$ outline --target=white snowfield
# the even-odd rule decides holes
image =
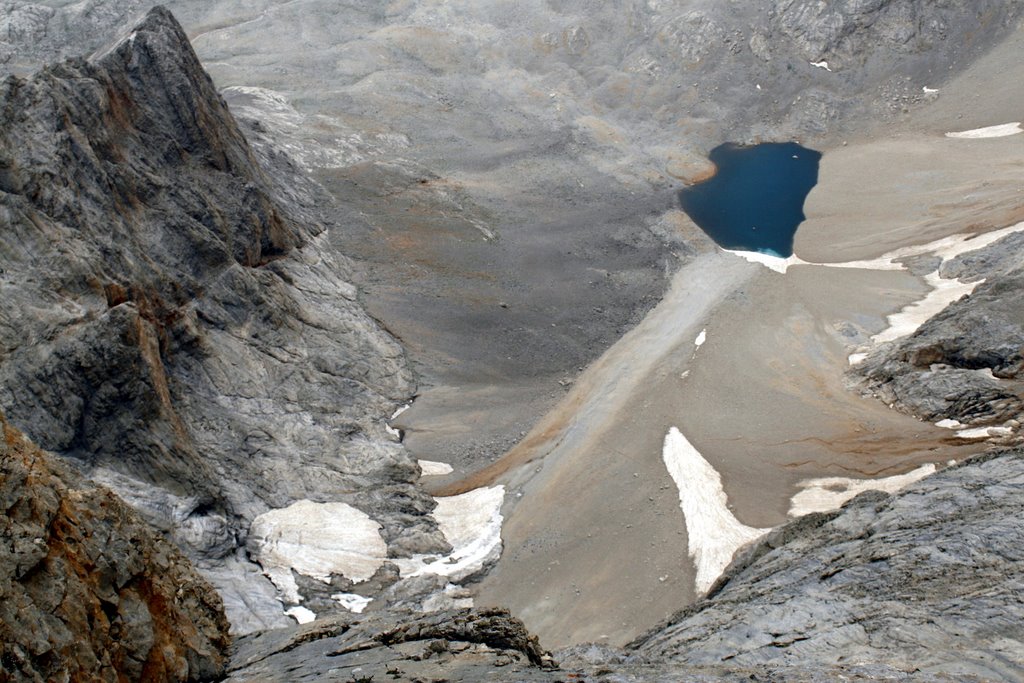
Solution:
[[[667,470],[677,486],[688,538],[688,552],[696,567],[695,588],[698,593],[706,593],[732,560],[737,550],[767,533],[769,529],[754,528],[741,523],[730,510],[720,475],[676,427],[672,427],[665,437],[662,454]],[[860,493],[871,489],[893,493],[935,472],[936,464],[926,464],[904,474],[875,479],[860,479],[840,477],[815,478],[802,481],[797,485],[802,489],[791,499],[789,515],[793,517],[836,509]]]
[[[965,131],[946,133],[946,137],[957,139],[980,139],[1005,137],[1018,134],[1024,131],[1020,122],[1013,122]]]
[[[701,330],[694,342],[695,350],[698,349],[706,343],[707,337],[707,332],[706,328]]]
[[[956,435],[958,438],[969,439],[987,438],[992,437],[1007,436],[1011,434],[1013,430],[1007,427],[995,426],[989,426],[985,427],[981,427],[965,429],[958,431]]]
[[[838,477],[830,477],[805,480],[798,483],[802,490],[792,497],[789,513],[790,517],[797,517],[815,512],[823,512],[836,509],[860,493],[870,490],[877,490],[889,493],[893,493],[935,472],[937,467],[933,464],[927,464],[905,474],[875,479],[861,479]]]
[[[942,264],[963,254],[986,247],[1009,235],[1024,230],[1024,221],[1015,225],[977,235],[957,234],[922,245],[904,248],[882,256],[879,260],[888,259],[890,263],[895,259],[924,254],[933,254],[941,259],[939,268],[925,276],[925,281],[932,289],[923,299],[912,303],[887,318],[889,326],[871,338],[871,346],[905,337],[913,333],[928,320],[962,297],[973,292],[984,280],[969,282],[944,278],[939,274]],[[857,365],[868,355],[862,350],[849,357],[850,365]]]
[[[251,545],[256,549],[256,559],[287,602],[297,603],[302,601],[291,570],[327,583],[332,574],[339,574],[357,583],[367,580],[373,576],[387,555],[387,547],[379,533],[380,525],[363,512],[345,503],[317,503],[303,499],[287,507],[270,511],[256,518],[250,528]]]
[[[501,508],[504,498],[504,486],[477,489],[457,496],[434,499],[438,504],[433,514],[443,535],[453,549],[449,555],[439,558],[435,555],[400,559],[388,558],[388,549],[379,532],[380,525],[363,512],[345,503],[315,503],[307,500],[299,501],[285,508],[270,511],[256,518],[250,529],[250,539],[256,558],[287,604],[303,601],[291,571],[328,583],[332,574],[341,575],[356,583],[366,581],[387,561],[397,565],[403,577],[433,574],[445,576],[456,582],[479,571],[489,562],[496,560],[501,550]],[[332,597],[351,611],[360,613],[371,600],[354,594],[338,594]],[[297,620],[306,613],[288,611]]]
[[[373,599],[356,594],[348,593],[331,594],[331,598],[339,603],[342,607],[351,612],[356,613],[362,613]]]
[[[753,528],[740,523],[729,509],[720,475],[676,427],[672,427],[664,439],[663,460],[679,491],[680,504],[684,517],[688,539],[688,552],[696,567],[695,587],[698,593],[705,593],[728,565],[739,548],[767,533],[768,529]]]
[[[286,614],[294,618],[298,624],[304,624],[309,623],[315,620],[316,614],[307,608],[300,605],[295,605],[284,612]]]
[[[873,345],[896,340],[913,333],[925,322],[965,295],[972,293],[981,281],[965,283],[957,279],[943,279],[936,270],[925,276],[925,281],[933,289],[922,299],[908,305],[899,311],[886,317],[890,326],[870,339]]]
[[[898,261],[910,257],[931,254],[942,259],[938,268],[923,277],[931,289],[925,297],[888,316],[888,327],[872,337],[870,347],[881,343],[895,340],[912,334],[926,321],[965,295],[972,293],[984,280],[969,282],[943,278],[939,273],[941,264],[962,254],[983,248],[1013,233],[1024,231],[1024,221],[1015,225],[981,234],[955,234],[928,243],[900,248],[874,259],[832,263],[815,263],[806,261],[795,255],[783,258],[759,252],[724,250],[750,262],[758,263],[778,273],[785,274],[790,267],[799,265],[824,267],[898,271],[906,268]],[[855,365],[863,361],[868,354],[864,348],[849,356],[849,364]]]

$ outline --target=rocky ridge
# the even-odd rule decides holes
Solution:
[[[266,174],[170,12],[156,8],[112,46],[92,57],[45,68],[30,78],[7,77],[0,85],[0,252],[4,263],[0,278],[0,403],[10,419],[43,447],[66,457],[90,477],[109,485],[198,560],[211,564],[241,627],[287,623],[272,600],[257,608],[229,588],[246,563],[232,557],[245,543],[250,522],[261,513],[300,500],[345,502],[373,517],[394,555],[445,551],[448,546],[429,514],[435,502],[418,487],[419,466],[387,430],[384,419],[415,390],[401,347],[358,305],[356,289],[346,281],[347,259],[326,243],[314,204],[322,198],[285,158],[260,150],[273,165],[274,180]]]
[[[558,397],[576,374],[654,306],[678,260],[705,243],[671,212],[675,185],[709,172],[704,153],[724,140],[839,138],[903,116],[916,105],[939,96],[932,92],[1011,30],[1023,15],[1020,3],[986,0],[968,5],[952,2],[769,0],[741,3],[682,0],[670,2],[523,2],[513,10],[506,3],[459,0],[419,0],[382,6],[374,3],[173,0],[167,4],[187,26],[196,48],[237,111],[256,117],[340,201],[334,242],[365,263],[363,286],[368,306],[404,341],[424,380],[420,402],[403,417],[409,447],[421,458],[451,462],[462,476],[506,451]],[[154,0],[85,1],[73,3],[6,3],[0,39],[0,70],[24,74],[55,55],[89,52]],[[451,428],[481,412],[487,412],[472,435]]]
[[[1024,283],[1024,269],[1020,264],[1020,256],[1024,250],[1024,234],[1018,232],[1010,235],[983,249],[962,255],[942,265],[939,272],[942,277],[970,282],[982,281],[972,293],[953,303],[926,322],[913,334],[875,349],[851,374],[860,389],[900,410],[932,422],[945,420],[973,429],[996,428],[989,436],[997,440],[1015,438],[1010,433],[1019,427],[1024,408],[1024,306],[1019,295]]]
[[[220,598],[180,552],[110,491],[87,481],[60,461],[38,449],[0,417],[0,506],[5,512],[0,527],[0,680],[48,681],[61,680],[119,681],[124,680],[198,681],[215,679],[224,673],[230,637]]]

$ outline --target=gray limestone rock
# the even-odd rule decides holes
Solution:
[[[637,640],[631,647],[646,658],[709,665],[763,666],[789,664],[801,667],[878,663],[907,673],[916,671],[997,680],[1017,680],[1024,674],[1024,605],[1019,597],[1024,583],[1024,529],[1019,522],[1024,500],[1024,455],[1018,450],[980,457],[944,470],[891,496],[877,492],[865,492],[834,513],[809,515],[775,531],[737,558],[705,599],[674,617],[671,623]]]
[[[198,61],[179,25],[166,10],[156,9],[118,41],[89,60],[71,60],[24,79],[10,76],[0,84],[0,288],[0,404],[27,434],[125,494],[152,523],[172,535],[193,557],[216,560],[243,544],[252,518],[300,499],[345,501],[377,519],[393,556],[447,549],[430,515],[434,500],[419,488],[417,463],[385,429],[384,419],[416,390],[401,347],[360,307],[346,258],[327,242],[316,204],[324,198],[287,158],[277,158],[265,143],[254,152]],[[275,172],[273,180],[261,167],[256,154]]]
[[[307,625],[241,637],[234,645],[228,681],[321,680],[327,675],[342,680],[477,680],[496,670],[505,679],[550,680],[543,669],[554,666],[550,656],[526,630],[522,623],[503,610],[463,610],[439,612],[427,615],[397,611],[360,618],[338,616],[321,619]]]
[[[774,531],[737,558],[705,599],[623,649],[583,643],[548,656],[515,619],[500,611],[439,611],[426,616],[399,610],[357,616],[324,618],[307,625],[249,635],[235,642],[228,681],[339,679],[366,680],[668,681],[951,681],[1018,680],[1024,672],[1024,611],[1024,525],[1024,452],[1009,451],[980,457],[946,469],[893,495],[867,491],[836,512],[808,515]]]
[[[999,426],[1010,420],[1019,420],[1024,408],[1024,303],[1020,296],[1024,283],[1024,269],[1020,266],[1024,240],[1019,233],[1003,238],[986,248],[965,254],[944,264],[940,271],[941,276],[969,281],[985,279],[972,294],[955,302],[926,322],[912,335],[881,346],[851,372],[864,392],[875,395],[893,406],[927,420],[954,419],[966,424]]]

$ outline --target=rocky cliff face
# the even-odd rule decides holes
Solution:
[[[0,417],[0,506],[4,511],[0,524],[0,680],[190,681],[210,680],[223,674],[230,638],[220,599],[184,556],[107,489],[92,484],[53,457],[39,450]]]
[[[14,423],[45,448],[69,458],[87,474],[110,485],[196,558],[217,561],[244,545],[249,523],[257,515],[300,499],[343,501],[363,510],[381,525],[383,538],[394,555],[447,549],[430,516],[434,501],[417,487],[418,466],[385,427],[384,418],[414,390],[402,350],[358,305],[355,288],[344,280],[348,262],[325,243],[314,207],[316,188],[278,158],[274,181],[268,178],[171,14],[157,8],[114,45],[89,60],[72,60],[25,79],[9,77],[0,83],[0,285],[0,404]]]

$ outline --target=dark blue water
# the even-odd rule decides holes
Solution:
[[[803,210],[804,201],[817,181],[821,153],[793,143],[770,143],[748,146],[726,143],[715,148],[708,156],[718,169],[712,179],[684,188],[679,195],[682,208],[717,244],[727,249],[761,252],[782,257],[792,256],[793,240],[796,230],[805,217]]]

